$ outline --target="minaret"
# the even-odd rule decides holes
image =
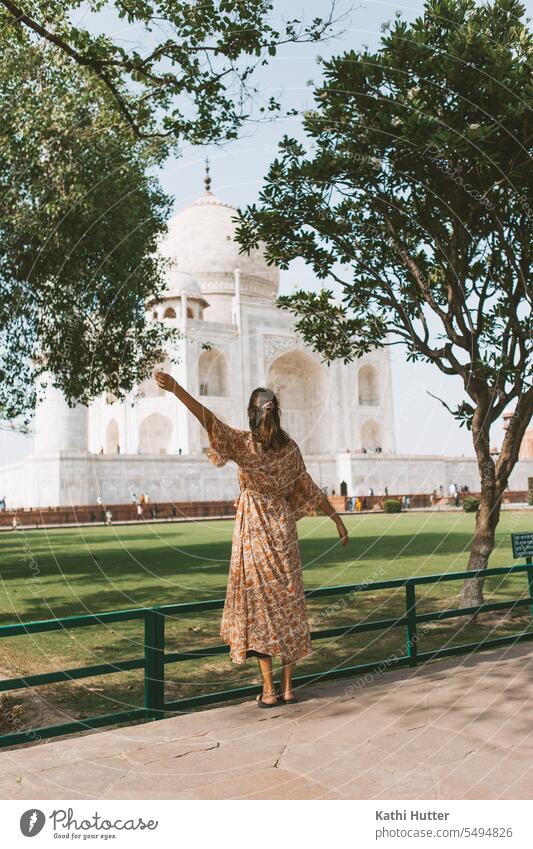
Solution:
[[[83,453],[88,451],[88,410],[86,406],[79,404],[73,407],[69,407],[61,391],[49,384],[42,402],[38,403],[35,414],[34,425],[35,434],[34,447],[34,454],[43,454],[61,451]]]

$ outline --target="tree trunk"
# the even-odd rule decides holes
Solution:
[[[474,537],[470,552],[467,570],[487,569],[489,558],[494,547],[495,537],[495,531],[499,520],[502,496],[493,486],[483,486],[483,481],[479,509],[476,515],[476,525]],[[459,603],[462,607],[478,606],[484,603],[483,589],[484,577],[465,580],[460,596]]]
[[[472,422],[472,430],[474,446],[477,458],[481,489],[479,509],[476,515],[476,527],[467,567],[468,570],[486,569],[494,546],[496,527],[498,523],[503,489],[497,485],[495,464],[490,452],[490,425],[488,421],[486,404],[478,403]],[[484,577],[465,580],[459,599],[460,607],[473,607],[484,603],[483,589]]]
[[[495,464],[490,454],[490,419],[486,404],[478,404],[472,420],[473,440],[479,467],[481,485],[480,505],[476,518],[476,527],[467,570],[486,569],[494,546],[495,532],[499,519],[503,495],[511,473],[518,459],[521,442],[533,411],[533,386],[519,395],[516,408],[507,428],[498,460]],[[484,600],[483,591],[484,577],[465,580],[459,599],[460,606],[469,607],[483,604]]]

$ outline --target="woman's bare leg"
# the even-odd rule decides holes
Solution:
[[[276,703],[277,697],[275,694],[273,678],[272,657],[265,655],[258,655],[258,662],[263,681],[263,692],[262,699],[264,702],[269,704]]]
[[[289,699],[293,698],[294,694],[292,688],[292,677],[294,666],[295,665],[282,661],[281,678],[281,694],[282,698]]]

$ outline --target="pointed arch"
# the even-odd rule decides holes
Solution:
[[[379,391],[378,374],[375,367],[367,364],[360,368],[358,374],[358,399],[359,405],[368,406],[378,406],[380,402],[379,397]]]
[[[199,390],[199,394],[203,396],[228,396],[228,381],[226,356],[222,352],[215,348],[211,348],[202,353],[198,362]]]
[[[364,421],[361,427],[361,447],[366,450],[374,452],[376,449],[381,448],[381,430],[378,422],[370,419],[365,421]]]
[[[282,426],[297,443],[304,453],[320,453],[327,450],[329,436],[327,424],[329,419],[326,376],[323,368],[317,360],[305,352],[297,349],[293,349],[279,355],[270,365],[267,377],[267,385],[276,393],[282,412]]]
[[[119,452],[119,428],[116,419],[112,418],[108,423],[106,430],[105,441],[105,454],[114,454]]]
[[[153,413],[142,420],[139,430],[139,452],[143,454],[165,454],[169,451],[173,428],[172,423],[166,416],[158,413]]]

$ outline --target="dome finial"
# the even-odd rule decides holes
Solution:
[[[210,193],[211,182],[210,173],[210,169],[209,160],[206,156],[205,163],[205,178],[204,176],[205,192]]]

